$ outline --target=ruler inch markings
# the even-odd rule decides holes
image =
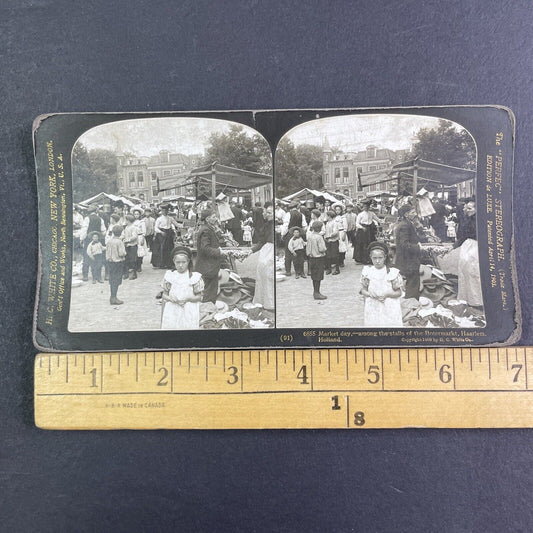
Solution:
[[[240,386],[241,394],[244,390],[244,373],[243,368],[244,370],[243,359],[243,352],[241,351],[240,355],[241,355],[240,359],[241,367],[241,373]]]
[[[456,379],[455,360],[455,348],[452,348],[452,363],[453,381],[453,389],[456,390]]]
[[[247,428],[391,427],[414,426],[439,427],[494,427],[494,415],[501,427],[533,427],[533,396],[530,389],[533,347],[465,347],[389,348],[388,363],[385,348],[291,350],[293,361],[307,365],[307,382],[304,387],[291,373],[286,349],[225,351],[239,371],[232,369],[233,380],[237,376],[240,383],[233,387],[214,362],[222,363],[221,353],[214,350],[159,352],[116,352],[69,354],[38,354],[35,363],[35,414],[38,427],[53,429],[153,429],[157,427],[230,429]],[[119,411],[104,403],[104,397],[120,400],[120,405],[138,406],[144,396],[163,406],[155,417],[155,411],[126,409]],[[164,363],[171,382],[171,387],[156,387],[148,369]],[[344,398],[345,416],[331,409],[331,396]],[[379,373],[380,384],[371,373],[370,379],[361,370],[369,365],[381,365],[370,369]],[[468,418],[457,421],[453,415],[462,405]],[[178,377],[174,367],[185,354],[188,364],[184,360]],[[482,409],[488,402],[492,407],[492,420]],[[354,412],[363,412],[366,420],[354,419]],[[188,417],[197,417],[198,422],[189,427]],[[87,415],[95,409],[101,414],[94,418]],[[359,354],[357,368],[350,359]],[[239,399],[243,394],[250,398],[243,404]],[[92,377],[88,382],[83,376],[91,371]],[[261,357],[261,373],[257,366]],[[77,365],[78,355],[83,358]]]
[[[524,362],[525,380],[525,389],[528,390],[528,379],[527,360],[527,350],[525,346],[524,349]]]

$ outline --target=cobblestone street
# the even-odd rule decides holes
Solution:
[[[356,264],[352,258],[353,250],[351,246],[346,254],[345,267],[341,269],[341,275],[325,275],[321,285],[321,293],[327,296],[327,300],[314,300],[312,282],[310,278],[304,279],[296,279],[293,271],[292,276],[276,284],[276,315],[277,327],[317,328],[342,327],[363,327],[363,297],[359,294],[360,286],[360,276],[363,265]]]
[[[71,332],[94,331],[111,331],[156,330],[160,328],[161,307],[155,297],[160,290],[160,285],[166,270],[153,268],[150,262],[150,257],[146,256],[143,262],[143,269],[136,280],[123,280],[118,291],[118,298],[125,302],[121,305],[110,305],[110,287],[108,282],[93,284],[90,273],[89,280],[80,286],[72,288],[70,314],[68,328]]]

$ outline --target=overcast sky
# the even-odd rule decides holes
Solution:
[[[93,128],[82,135],[78,140],[89,149],[99,148],[115,150],[119,139],[122,152],[131,152],[139,156],[148,156],[157,154],[161,150],[166,149],[172,153],[195,154],[203,154],[209,138],[212,133],[223,133],[228,131],[230,126],[233,122],[215,119],[186,117],[178,117],[172,118],[159,118],[133,119],[110,123]],[[256,134],[255,130],[243,125],[244,130],[250,135]]]
[[[396,150],[410,147],[414,134],[418,132],[420,128],[433,128],[438,126],[438,118],[409,115],[382,115],[370,114],[368,115],[354,115],[333,117],[315,120],[293,128],[287,135],[294,144],[312,144],[322,146],[325,137],[327,136],[330,146],[339,148],[345,151],[352,150],[363,150],[369,145]],[[463,129],[460,125],[456,127]]]

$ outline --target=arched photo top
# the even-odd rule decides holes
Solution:
[[[275,155],[277,196],[283,198],[305,188],[343,193],[353,198],[368,192],[376,192],[374,183],[365,189],[356,179],[359,174],[389,169],[394,166],[417,157],[437,165],[444,165],[456,173],[463,169],[472,178],[477,164],[477,149],[475,141],[470,132],[458,123],[437,117],[405,114],[348,114],[308,121],[289,130],[281,139],[276,147]],[[460,195],[467,196],[475,193],[475,182],[460,191]]]
[[[252,173],[272,176],[272,159],[270,146],[263,136],[248,126],[231,121],[199,117],[150,117],[112,122],[97,126],[87,131],[77,139],[72,151],[73,181],[74,202],[81,202],[103,191],[114,194],[137,197],[149,203],[160,201],[163,196],[160,192],[173,191],[173,185],[177,178],[183,178],[192,170],[215,162],[220,165],[246,171],[246,175],[254,177]]]

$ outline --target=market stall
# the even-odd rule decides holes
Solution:
[[[287,196],[282,198],[287,202],[306,202],[310,200],[316,201],[323,203],[327,200],[331,202],[332,204],[338,202],[339,198],[331,193],[324,191],[320,191],[308,188],[304,188],[299,191]]]
[[[476,171],[415,158],[389,168],[358,174],[360,188],[385,188],[389,190],[368,192],[368,197],[386,193],[396,195],[396,209],[405,204],[413,205],[419,217],[412,221],[420,240],[420,298],[403,300],[402,304],[404,325],[415,327],[483,327],[485,320],[482,306],[457,299],[460,276],[458,265],[460,252],[451,241],[442,241],[427,222],[435,211],[428,195],[456,191],[458,185],[468,182],[475,183]],[[393,252],[395,247],[393,238],[395,221],[390,221],[389,230],[383,233]]]
[[[271,310],[264,309],[262,305],[254,302],[258,253],[253,254],[250,247],[240,246],[232,239],[232,235],[221,228],[219,239],[222,243],[221,248],[225,261],[225,267],[220,271],[219,288],[216,304],[204,303],[201,308],[201,326],[207,328],[258,328],[273,327],[274,316]],[[228,197],[239,197],[248,196],[251,200],[260,198],[263,202],[272,198],[272,176],[213,163],[191,170],[183,185],[194,191],[194,204],[197,210],[208,204],[215,206],[220,223],[230,220],[233,216],[228,204]]]
[[[80,202],[77,204],[85,208],[92,206],[101,205],[107,205],[111,206],[116,203],[120,201],[125,205],[132,207],[141,203],[140,200],[133,198],[124,196],[116,195],[109,193],[101,192],[101,193]]]
[[[273,176],[269,175],[223,165],[216,162],[200,167],[191,170],[188,177],[184,181],[183,185],[193,189],[196,202],[210,200],[214,204],[218,195],[222,193],[226,195],[235,195],[241,192],[246,191],[252,199],[253,196],[259,197],[265,192],[265,188],[270,190],[270,198],[262,198],[263,202],[271,199]]]

